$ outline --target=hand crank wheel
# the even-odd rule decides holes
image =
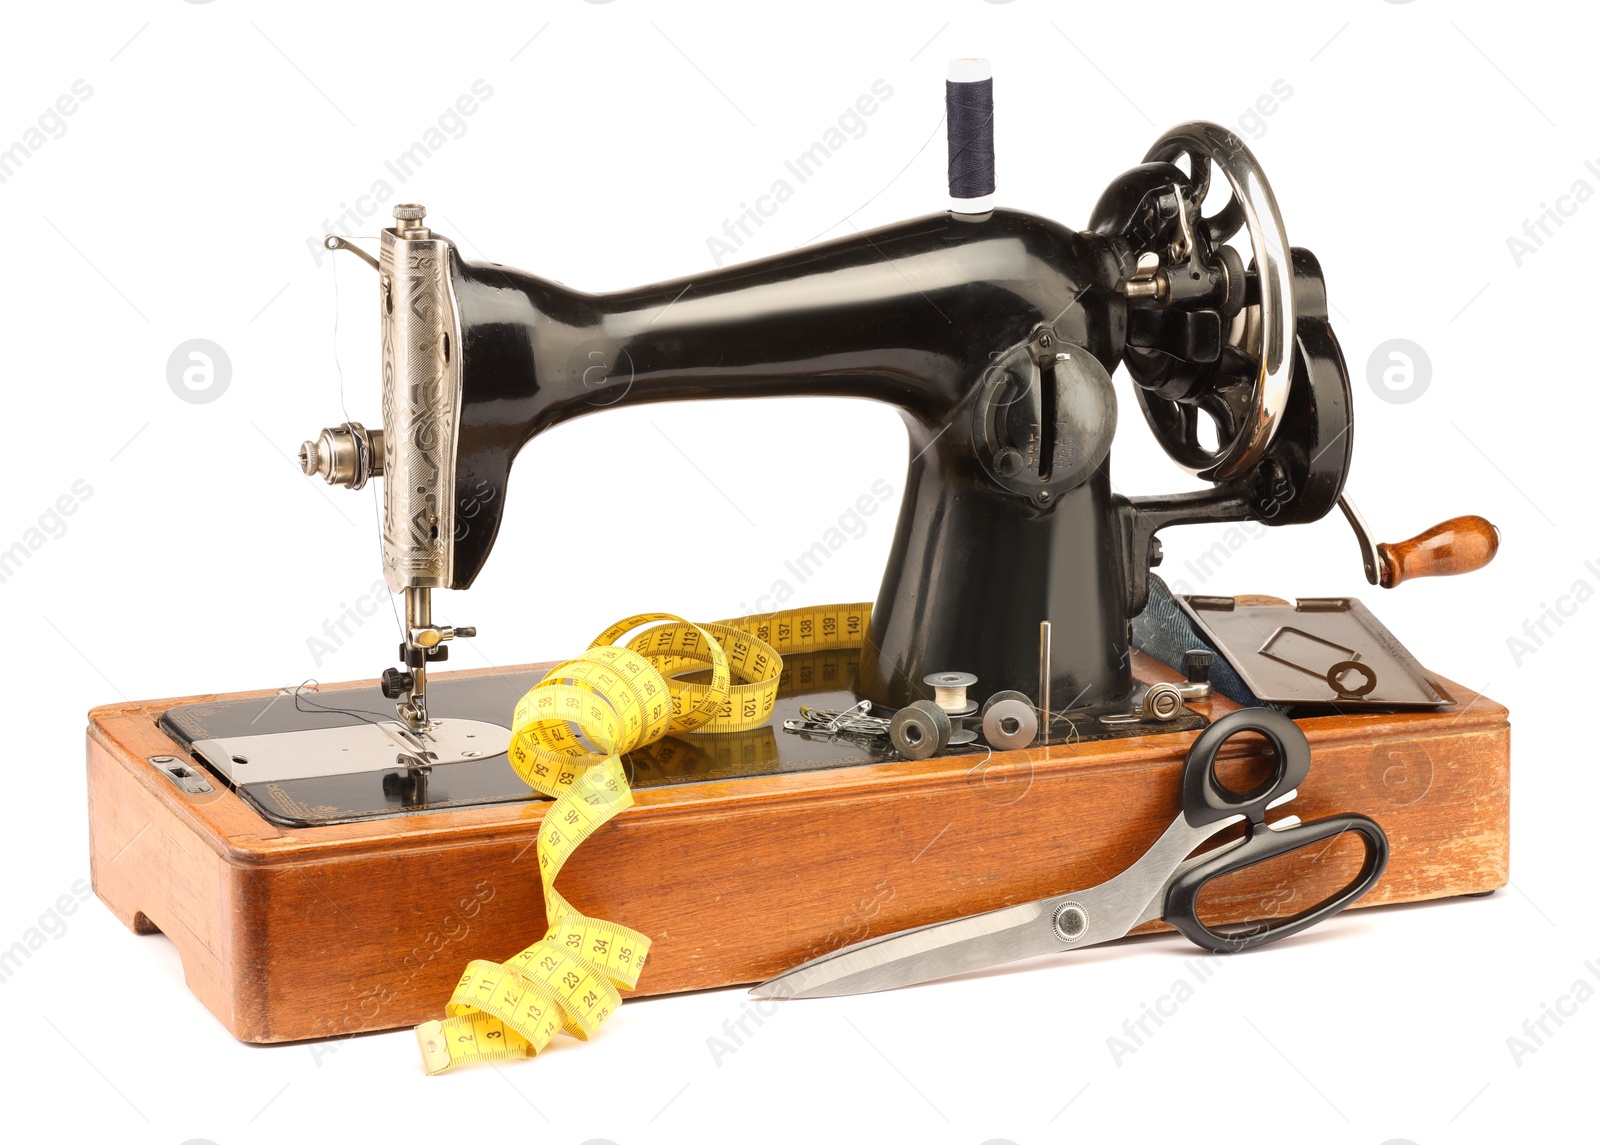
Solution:
[[[1253,255],[1244,307],[1230,320],[1221,354],[1214,363],[1201,368],[1207,376],[1184,397],[1165,397],[1155,391],[1133,354],[1128,359],[1144,414],[1165,451],[1182,467],[1198,477],[1218,483],[1246,477],[1265,456],[1287,407],[1294,362],[1295,314],[1290,248],[1274,195],[1255,157],[1235,134],[1211,123],[1195,122],[1172,129],[1160,138],[1146,156],[1146,162],[1170,162],[1184,155],[1189,163],[1189,199],[1197,214],[1209,188],[1213,165],[1227,181],[1233,195],[1220,213],[1195,220],[1194,237],[1215,252],[1243,227],[1248,233]],[[1216,422],[1217,444],[1213,449],[1200,441],[1200,416],[1207,415]]]

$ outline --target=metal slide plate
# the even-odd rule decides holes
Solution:
[[[1255,696],[1270,703],[1296,707],[1315,705],[1343,711],[1364,708],[1428,708],[1449,706],[1455,702],[1362,602],[1349,598],[1305,598],[1291,605],[1239,603],[1230,597],[1179,596],[1175,599],[1208,641],[1226,658]],[[1351,686],[1362,688],[1361,694],[1352,694]]]
[[[510,740],[509,728],[476,720],[444,719],[423,736],[413,736],[397,722],[390,721],[197,740],[190,747],[234,786],[250,783],[279,782],[322,776],[381,771],[412,766],[412,761],[428,767],[505,754]]]

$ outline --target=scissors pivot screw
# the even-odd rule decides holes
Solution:
[[[1054,913],[1053,924],[1056,933],[1065,941],[1075,941],[1083,935],[1087,929],[1088,917],[1083,907],[1075,901],[1061,904]]]

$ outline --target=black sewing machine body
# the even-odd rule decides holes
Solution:
[[[897,406],[907,427],[910,459],[899,522],[862,663],[860,694],[890,708],[924,695],[923,675],[954,666],[977,674],[987,690],[1037,690],[1039,622],[1052,622],[1052,693],[1087,706],[1124,699],[1129,694],[1128,623],[1141,607],[1152,529],[1178,520],[1239,519],[1253,512],[1246,480],[1203,495],[1141,502],[1111,492],[1109,449],[1118,417],[1110,377],[1127,349],[1129,305],[1118,290],[1137,253],[1119,233],[1078,232],[1023,211],[995,210],[983,216],[932,215],[714,273],[608,294],[586,294],[498,265],[451,260],[461,327],[462,396],[456,490],[476,511],[471,527],[457,532],[451,587],[466,588],[486,561],[508,496],[512,460],[533,436],[560,422],[642,402],[806,394],[871,398]],[[1281,500],[1295,510],[1254,515],[1275,524],[1322,514],[1338,494],[1349,447],[1347,432],[1335,479]],[[1325,360],[1337,365],[1346,417],[1349,393],[1332,343]],[[1171,177],[1163,170],[1147,176],[1152,187]]]
[[[1223,128],[1193,123],[1166,133],[1139,164],[1112,181],[1082,230],[991,203],[993,187],[954,173],[961,150],[952,135],[952,209],[749,263],[626,291],[592,294],[497,264],[466,261],[414,203],[398,206],[377,258],[335,237],[378,270],[383,352],[383,429],[345,423],[301,448],[305,471],[353,488],[383,477],[383,559],[389,587],[406,598],[401,669],[385,670],[381,694],[397,702],[398,724],[357,748],[385,767],[419,775],[435,757],[466,768],[468,746],[430,716],[426,671],[472,630],[433,622],[430,591],[468,588],[487,562],[509,501],[539,489],[511,481],[512,462],[553,425],[644,402],[805,395],[865,398],[895,405],[907,428],[909,466],[897,529],[859,658],[800,667],[779,705],[867,699],[883,715],[930,696],[930,673],[973,673],[979,698],[1014,690],[1046,714],[1040,738],[1137,733],[1139,697],[1130,662],[1131,622],[1145,606],[1160,530],[1173,524],[1252,519],[1275,525],[1318,520],[1339,500],[1353,449],[1348,376],[1328,320],[1320,269],[1310,253],[1289,247],[1274,197],[1248,148]],[[1167,496],[1128,498],[1112,491],[1110,450],[1119,414],[1110,375],[1127,367],[1143,413],[1166,452],[1210,488]],[[681,744],[664,754],[690,775],[830,766],[882,756],[845,743],[785,752],[776,717],[757,742],[700,753]],[[166,721],[226,773],[235,739],[231,718],[205,712]],[[1214,169],[1233,194],[1217,215],[1203,214]],[[313,724],[382,721],[381,711],[336,718],[321,712]],[[1249,265],[1228,243],[1241,231],[1249,236]],[[406,809],[430,804],[415,791],[397,793]],[[288,782],[303,770],[291,759],[280,772]],[[629,509],[650,519],[648,499]]]
[[[579,294],[537,277],[465,262],[455,270],[462,323],[463,391],[458,488],[491,491],[482,501],[495,518],[457,539],[456,577],[465,588],[487,557],[516,452],[538,432],[568,419],[639,402],[810,394],[872,398],[898,406],[907,427],[911,457],[896,535],[863,664],[862,693],[895,708],[922,694],[911,682],[936,669],[959,664],[997,689],[1035,686],[1039,622],[1057,625],[1061,685],[1111,698],[1127,689],[1127,581],[1106,462],[1117,416],[1108,374],[1120,358],[1125,326],[1123,308],[1105,305],[1120,275],[1112,243],[1021,212],[997,211],[982,221],[935,215],[705,276],[606,295]],[[1006,376],[1006,366],[1039,372],[1026,348],[1040,330],[1069,357],[1050,396],[1053,411]],[[997,440],[983,434],[984,413],[1017,436],[1023,461],[1009,479],[996,471]],[[1071,431],[1049,442],[1057,421]]]

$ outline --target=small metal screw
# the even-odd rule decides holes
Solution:
[[[1145,718],[1164,722],[1177,718],[1183,710],[1183,697],[1176,687],[1169,683],[1160,682],[1150,686],[1143,700],[1142,713]]]
[[[1053,926],[1059,937],[1066,941],[1072,942],[1082,937],[1087,929],[1087,913],[1077,902],[1067,902],[1057,908],[1053,918]]]

